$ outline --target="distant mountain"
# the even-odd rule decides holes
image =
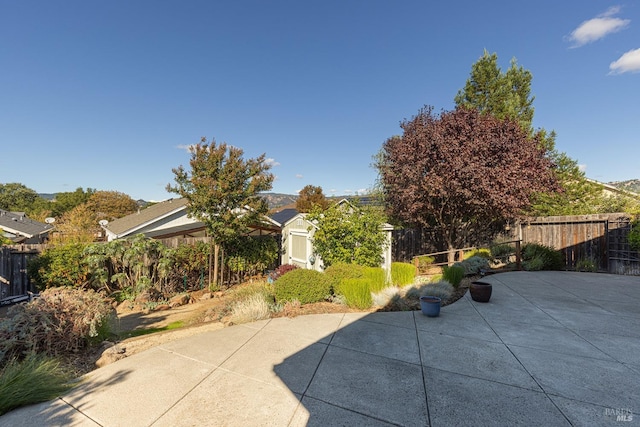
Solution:
[[[618,188],[640,194],[640,179],[630,179],[632,180],[608,182],[608,184]]]
[[[42,198],[46,200],[51,200],[55,199],[55,197],[57,193],[38,193],[38,195]]]
[[[295,203],[298,197],[297,195],[293,195],[278,193],[263,193],[262,195],[267,201],[269,208],[272,209],[288,205]]]

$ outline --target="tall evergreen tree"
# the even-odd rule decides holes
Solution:
[[[484,114],[490,114],[500,119],[509,119],[516,120],[522,128],[541,143],[549,159],[554,163],[556,175],[561,188],[558,192],[537,194],[532,199],[532,206],[527,212],[531,215],[563,215],[595,213],[602,205],[602,186],[587,179],[577,162],[565,153],[557,150],[555,146],[556,132],[548,132],[544,129],[534,129],[533,124],[534,109],[533,104],[535,97],[531,95],[532,73],[517,64],[517,60],[512,58],[510,68],[504,73],[497,64],[498,58],[496,53],[490,54],[485,50],[482,57],[472,65],[470,76],[463,89],[459,91],[454,99],[457,105],[476,109]]]

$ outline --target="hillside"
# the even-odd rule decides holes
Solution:
[[[267,201],[269,208],[272,209],[277,208],[283,206],[289,205],[296,202],[298,196],[294,195],[278,193],[264,193],[263,196]]]
[[[640,179],[632,179],[630,180],[610,182],[608,184],[618,188],[636,193],[640,193]]]

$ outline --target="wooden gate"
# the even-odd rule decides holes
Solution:
[[[35,288],[31,283],[27,274],[27,261],[38,254],[37,250],[25,249],[16,249],[9,247],[0,247],[0,299],[15,296],[26,295],[30,292],[36,292]]]
[[[608,257],[609,263],[608,270],[610,273],[630,275],[640,275],[640,253],[631,249],[628,240],[628,235],[632,227],[631,219],[628,217],[620,217],[613,220],[609,221],[608,240]]]

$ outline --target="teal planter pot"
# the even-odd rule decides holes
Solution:
[[[441,298],[433,296],[421,296],[420,299],[421,310],[423,314],[429,317],[435,317],[439,316],[441,304]]]

